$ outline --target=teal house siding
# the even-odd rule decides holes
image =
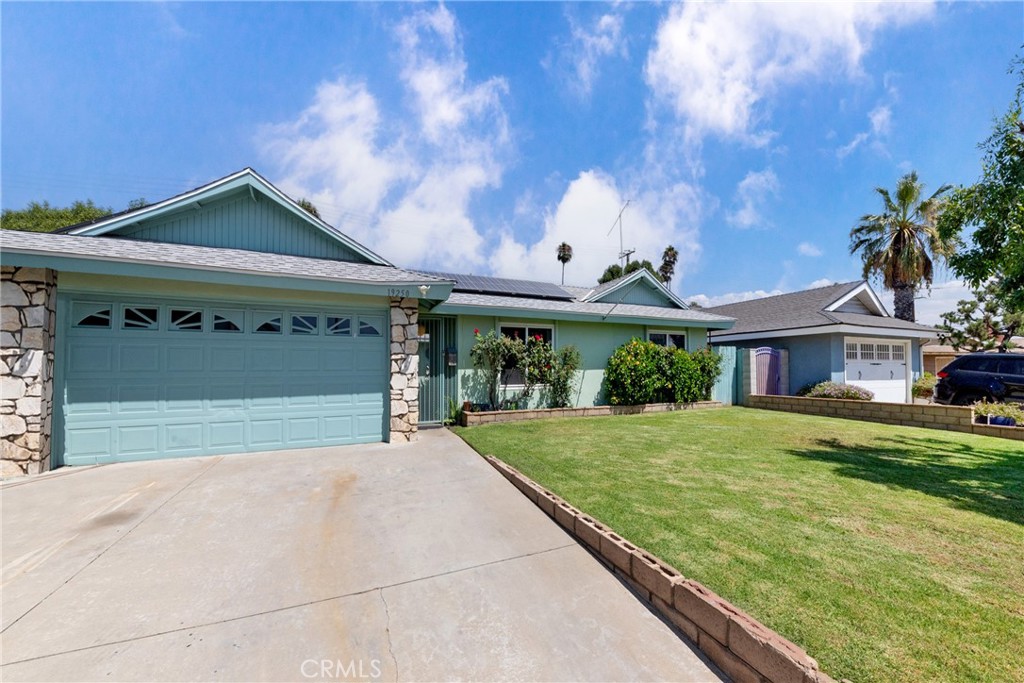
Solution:
[[[635,337],[644,339],[645,333],[643,326],[604,323],[598,324],[565,322],[558,325],[556,342],[559,347],[571,344],[579,348],[583,357],[583,363],[577,390],[576,407],[583,407],[607,404],[608,401],[603,386],[604,372],[609,358],[616,348]]]
[[[599,300],[609,303],[617,303],[645,305],[659,307],[673,307],[673,304],[667,300],[665,296],[661,293],[642,285],[634,287],[625,293],[618,292],[614,292]]]
[[[189,208],[137,224],[123,227],[111,234],[132,239],[211,247],[232,248],[309,257],[359,262],[366,262],[365,258],[264,195],[241,191],[197,208]]]

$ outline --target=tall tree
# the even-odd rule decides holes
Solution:
[[[608,266],[602,275],[598,280],[599,285],[632,273],[638,270],[644,269],[651,273],[657,280],[662,281],[661,277],[649,260],[646,259],[642,260],[632,260],[623,268],[617,264],[612,264]]]
[[[568,243],[563,242],[556,248],[557,259],[562,265],[561,285],[562,283],[564,286],[564,279],[565,265],[573,259],[573,249]]]
[[[1000,280],[996,278],[973,291],[974,300],[960,300],[955,311],[942,314],[943,322],[938,325],[940,342],[949,343],[957,350],[976,351],[996,350],[1004,352],[1015,346],[1011,338],[1024,331],[1024,312],[1008,310]]]
[[[881,213],[864,215],[850,233],[850,252],[862,256],[864,277],[880,276],[884,287],[894,292],[895,317],[912,323],[915,319],[914,293],[922,283],[931,286],[935,264],[940,263],[953,252],[954,242],[941,238],[935,224],[943,196],[951,187],[945,184],[927,198],[923,197],[924,184],[918,180],[916,172],[912,171],[898,180],[894,195],[881,186],[875,189],[882,201],[883,209]]]
[[[296,203],[302,208],[317,218],[321,219],[320,213],[315,205],[309,199],[305,198],[300,198]]]
[[[675,269],[678,259],[678,252],[672,245],[668,245],[662,255],[662,263],[658,271],[659,274],[666,285],[669,285],[674,275]]]
[[[957,239],[966,228],[973,228],[970,244],[949,259],[952,269],[973,287],[978,288],[994,276],[1006,306],[1014,312],[1024,312],[1024,123],[1021,118],[1024,101],[1024,57],[1017,57],[1009,71],[1017,71],[1019,79],[1014,99],[1005,115],[995,120],[993,133],[979,146],[983,151],[982,176],[975,185],[958,187],[951,195],[939,219],[939,233],[947,240]]]
[[[0,227],[6,229],[41,232],[51,232],[61,228],[96,219],[109,215],[114,211],[110,208],[96,206],[91,199],[86,201],[76,201],[68,207],[51,206],[48,202],[30,202],[26,208],[20,210],[4,209],[0,218]]]

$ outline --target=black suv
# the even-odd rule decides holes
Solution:
[[[999,402],[1011,401],[1024,402],[1024,354],[1000,353],[975,353],[956,358],[937,373],[938,380],[933,391],[933,397],[936,403],[956,405],[969,405],[977,401],[984,400]]]

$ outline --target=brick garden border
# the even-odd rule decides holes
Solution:
[[[746,398],[746,407],[851,419],[897,425],[956,431],[1016,440],[1024,440],[1024,428],[973,424],[973,408],[932,404],[909,404],[839,399],[831,399],[785,396],[751,395]]]
[[[720,408],[723,404],[717,401],[701,401],[692,403],[664,403],[629,406],[597,406],[578,408],[567,408],[470,412],[463,411],[460,424],[465,427],[493,423],[515,422],[519,421],[563,417],[582,417],[620,415],[626,415]]]
[[[768,628],[697,582],[686,578],[675,568],[641,548],[637,547],[494,456],[482,456],[543,511],[577,539],[697,647],[736,683],[835,683],[805,651]]]

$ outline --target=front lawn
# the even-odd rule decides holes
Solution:
[[[456,431],[479,452],[497,456],[640,546],[656,554],[806,649],[832,677],[857,681],[1024,681],[1024,453],[1020,442],[965,434],[741,408],[650,415],[551,420],[488,425]]]

